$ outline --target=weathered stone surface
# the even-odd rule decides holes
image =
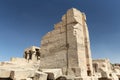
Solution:
[[[29,62],[25,59],[21,58],[11,58],[11,61],[3,62],[1,62],[0,67],[0,78],[9,78],[9,77],[14,80],[16,79],[17,80],[25,79],[26,80],[28,78],[33,77],[36,70],[38,70],[40,63],[38,62]]]
[[[11,71],[6,69],[0,69],[0,78],[9,78],[10,76]]]
[[[36,71],[34,76],[33,80],[47,80],[47,78],[48,74],[42,72]]]
[[[30,70],[20,69],[16,69],[18,70],[13,70],[11,71],[10,78],[14,80],[19,79],[26,79],[32,77],[34,77],[35,71],[31,69],[32,70],[28,69]]]
[[[93,60],[93,64],[94,70],[97,74],[97,72],[101,73],[101,76],[104,77],[109,77],[109,75],[112,71],[112,66],[111,68],[110,61],[107,59],[96,59],[98,60]]]
[[[42,69],[42,73],[43,72],[48,74],[48,78],[49,80],[53,80],[56,79],[62,75],[63,75],[62,72],[62,70],[60,69]]]
[[[26,49],[25,49],[23,57],[25,58],[11,58],[11,60],[7,62],[0,62],[0,80],[56,80],[54,79],[59,80],[119,80],[120,78],[120,64],[111,65],[110,61],[107,59],[103,59],[93,60],[93,66],[92,63],[92,59],[91,55],[90,44],[88,28],[86,22],[86,18],[85,14],[74,8],[72,8],[67,11],[65,15],[63,15],[61,21],[54,25],[54,30],[53,30],[49,32],[44,36],[43,37],[41,41],[41,47],[32,46]]]
[[[28,78],[25,80],[32,80],[34,79]]]
[[[96,59],[98,60],[93,60],[93,65],[95,73],[96,72],[103,72],[101,71],[108,72],[112,72],[112,67],[110,63],[109,59]]]
[[[42,38],[41,45],[41,68],[66,68],[64,72],[64,74],[69,72],[71,72],[66,70],[71,70],[67,68],[80,68],[81,70],[80,72],[74,73],[73,74],[81,73],[81,77],[82,76],[92,75],[92,62],[90,48],[90,44],[88,31],[86,23],[86,19],[85,15],[76,9],[72,8],[73,9],[69,9],[66,14],[62,17],[62,21],[58,22],[60,23],[55,24],[54,28],[56,28],[53,31],[49,32]]]
[[[76,67],[78,68],[68,68],[68,72],[69,70],[68,75],[72,76],[79,77],[82,75],[81,72],[81,68],[80,68]]]
[[[19,63],[26,62],[28,61],[24,58],[21,58],[13,57],[9,60],[14,63],[18,63],[19,61]]]
[[[94,69],[95,74],[97,77],[104,80],[106,78],[106,79],[111,79],[111,80],[118,80],[118,76],[116,75],[117,73],[113,72],[116,70],[110,63],[109,59],[97,59],[97,60],[93,60],[93,69]],[[97,73],[101,73],[101,76],[98,75]],[[120,71],[118,70],[118,71]],[[114,70],[114,71],[113,70]]]

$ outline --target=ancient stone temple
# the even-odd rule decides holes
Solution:
[[[63,72],[68,75],[73,75],[77,77],[79,76],[83,77],[87,76],[91,76],[93,74],[92,63],[91,54],[90,45],[88,29],[86,22],[86,18],[85,14],[74,8],[70,9],[69,9],[66,14],[62,16],[62,21],[54,25],[54,30],[50,32],[49,32],[42,38],[41,45],[41,67],[44,68],[62,68]]]
[[[86,22],[86,18],[85,14],[74,8],[71,8],[73,9],[69,9],[62,17],[62,20],[58,23],[54,25],[54,30],[53,30],[49,32],[44,36],[43,37],[41,41],[41,45],[40,47],[32,46],[24,50],[23,58],[17,58],[13,57],[10,61],[0,62],[0,80],[120,80],[120,64],[114,64],[114,65],[110,63],[109,59],[102,59],[92,60],[91,56],[90,43],[88,28]]]

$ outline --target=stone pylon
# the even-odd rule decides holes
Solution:
[[[53,30],[50,32],[49,32],[42,38],[41,43],[41,68],[61,68],[63,70],[64,74],[76,76],[75,77],[81,76],[79,77],[91,76],[93,72],[92,65],[92,61],[90,47],[90,43],[88,29],[86,22],[86,18],[85,14],[74,8],[71,9],[69,9],[65,15],[63,15],[62,19],[63,20],[58,23],[54,25],[54,30]]]

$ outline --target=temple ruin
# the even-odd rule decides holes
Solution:
[[[58,22],[60,23],[55,24],[54,29],[53,31],[49,32],[42,38],[41,43],[41,67],[44,68],[62,68],[64,72],[64,74],[79,76],[83,76],[83,77],[87,76],[91,76],[93,74],[91,54],[90,47],[89,35],[87,26],[86,22],[86,18],[85,14],[73,8],[69,10],[68,10],[66,14],[62,16],[62,21]],[[76,72],[73,71],[75,70]]]
[[[90,43],[89,34],[87,25],[86,20],[86,15],[78,10],[74,8],[70,9],[62,16],[61,21],[54,25],[54,29],[46,34],[43,38],[42,38],[40,47],[32,46],[24,50],[23,58],[11,58],[11,60],[6,62],[0,62],[0,80],[120,80],[120,66],[116,64],[114,65],[110,63],[109,59],[102,59],[92,60],[91,54]]]
[[[29,61],[31,60],[35,62],[38,62],[36,61],[40,60],[40,54],[41,56],[40,48],[35,46],[32,46],[32,47],[25,49],[24,54],[24,56],[23,57]]]

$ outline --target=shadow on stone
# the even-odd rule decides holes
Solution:
[[[111,80],[113,79],[105,78],[100,78],[97,80]]]
[[[67,80],[67,78],[63,76],[61,76],[56,79],[57,80]]]
[[[10,78],[0,78],[0,80],[13,80]]]

